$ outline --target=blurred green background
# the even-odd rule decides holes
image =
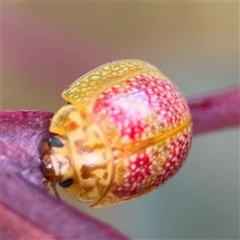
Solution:
[[[64,104],[60,94],[64,87],[88,71],[109,61],[126,58],[138,58],[148,61],[157,66],[172,80],[186,96],[239,84],[239,3],[221,2],[106,2],[9,2],[2,2],[2,56],[1,105],[3,109],[38,109],[55,112]],[[187,162],[179,173],[163,187],[148,195],[132,202],[120,206],[101,209],[89,209],[88,204],[80,203],[63,195],[65,199],[78,208],[112,225],[134,239],[239,239],[239,129],[231,129],[195,137]]]

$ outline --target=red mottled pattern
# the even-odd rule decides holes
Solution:
[[[166,149],[159,147],[153,148],[153,152],[149,154],[147,149],[145,149],[132,156],[128,157],[129,164],[123,178],[124,178],[124,184],[114,184],[112,190],[115,195],[120,198],[125,198],[131,197],[135,195],[143,194],[154,188],[158,187],[163,184],[175,174],[179,169],[181,167],[187,156],[188,151],[190,147],[191,140],[190,135],[186,133],[182,135],[178,138],[170,143]]]
[[[180,126],[185,122],[189,116],[189,112],[186,101],[178,90],[169,80],[143,75],[138,75],[118,84],[113,85],[103,92],[99,97],[96,102],[94,110],[94,115],[106,134],[113,128],[115,133],[110,141],[113,147],[120,143],[126,146],[131,143],[157,138],[166,132]],[[163,183],[178,171],[186,157],[190,146],[191,138],[191,126],[187,126],[171,136],[153,144],[148,146],[139,152],[132,154],[130,151],[125,159],[115,158],[115,178],[110,190],[118,198],[122,198],[126,199],[143,194],[155,188]]]
[[[179,123],[185,117],[188,110],[187,105],[185,100],[175,86],[169,81],[164,79],[162,80],[152,77],[140,75],[134,78],[131,78],[121,85],[116,84],[104,91],[102,93],[97,100],[95,105],[94,112],[101,123],[102,118],[107,118],[109,124],[116,128],[120,137],[126,141],[122,143],[127,143],[132,141],[145,140],[157,136],[164,131],[171,129]]]

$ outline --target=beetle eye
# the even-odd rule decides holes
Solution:
[[[69,178],[71,179],[68,179],[62,182],[59,182],[59,185],[64,188],[70,187],[69,186],[73,183],[73,179]]]
[[[48,143],[49,147],[55,147],[60,148],[64,146],[64,145],[61,140],[57,137],[52,137],[48,139]]]

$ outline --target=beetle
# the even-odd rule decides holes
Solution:
[[[55,187],[57,183],[69,194],[75,199],[85,202],[92,202],[94,207],[111,206],[129,201],[145,194],[161,186],[179,170],[186,158],[190,148],[192,135],[192,125],[190,112],[186,100],[173,83],[159,70],[154,66],[144,61],[132,59],[111,62],[95,69],[76,80],[63,91],[62,96],[68,103],[55,113],[51,121],[49,131],[55,134],[42,148],[41,161],[46,180]]]

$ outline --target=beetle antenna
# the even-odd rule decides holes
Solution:
[[[59,194],[57,190],[56,182],[51,182],[51,186],[54,192],[54,195],[59,199],[61,199]]]

